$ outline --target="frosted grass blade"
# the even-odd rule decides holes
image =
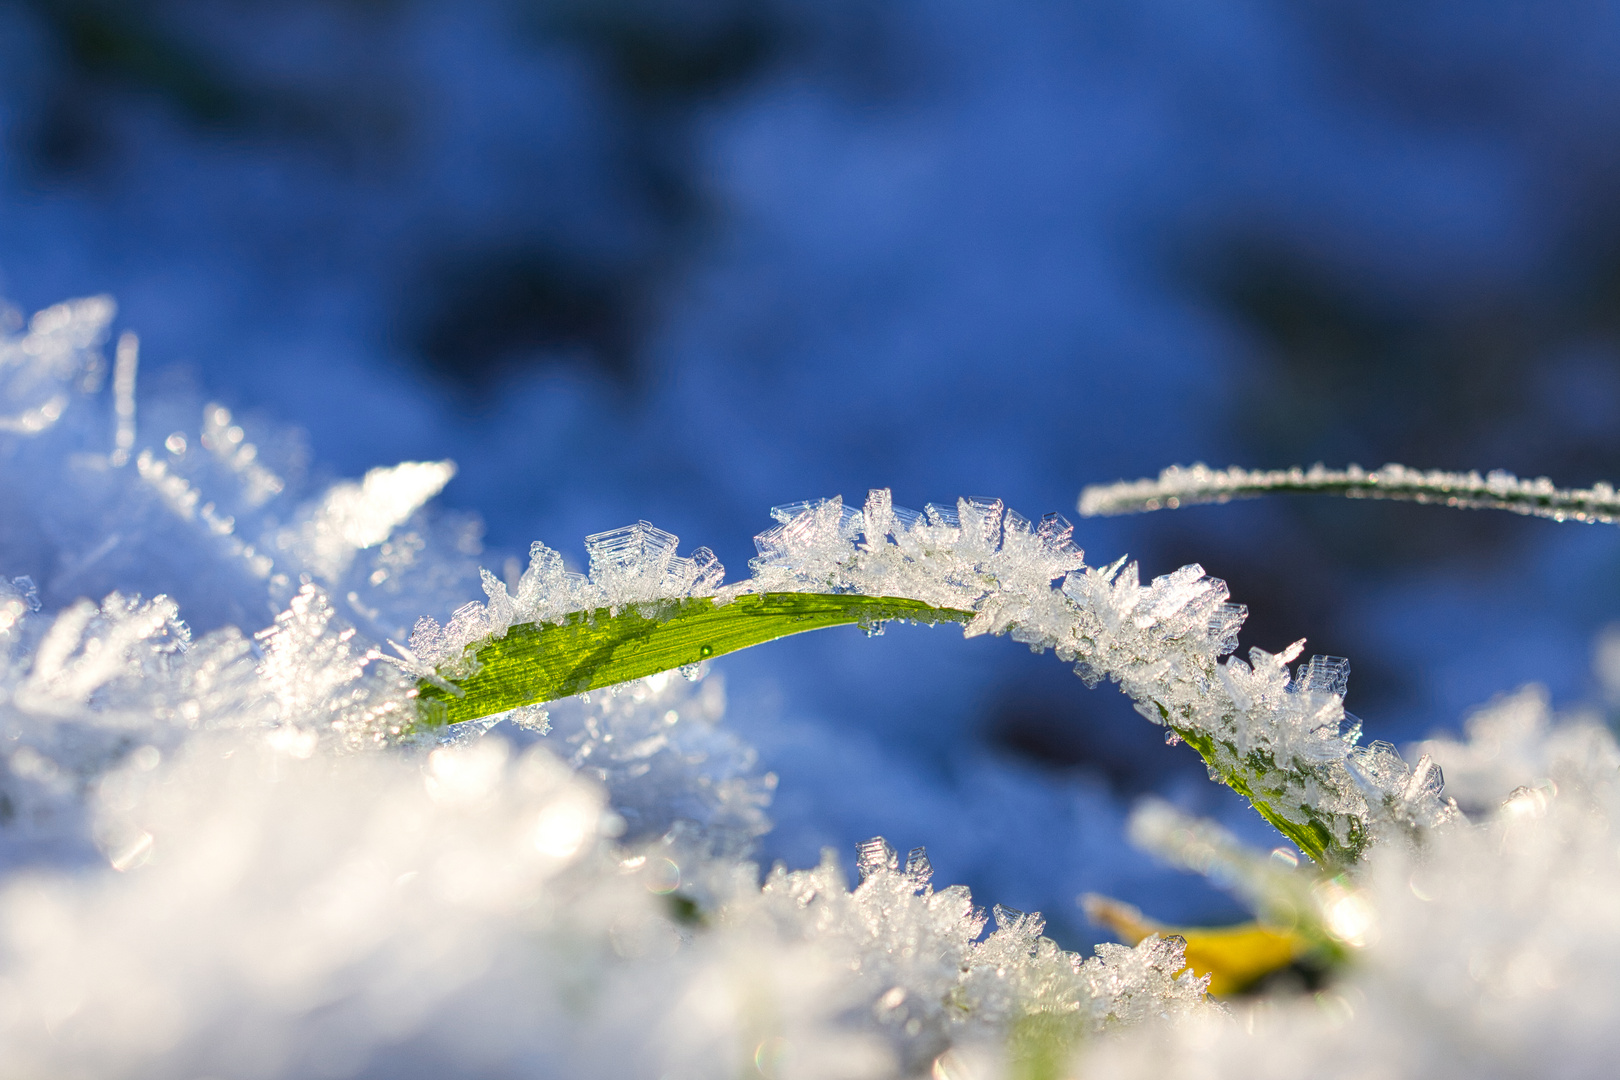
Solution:
[[[1114,681],[1147,718],[1202,755],[1212,775],[1249,799],[1257,811],[1320,865],[1336,870],[1353,866],[1376,837],[1421,834],[1455,812],[1385,743],[1358,746],[1360,725],[1343,711],[1343,662],[1318,657],[1292,671],[1304,641],[1273,654],[1254,647],[1246,660],[1231,656],[1246,609],[1231,602],[1226,585],[1192,564],[1143,584],[1137,565],[1124,558],[1104,567],[1087,566],[1068,522],[1054,513],[1034,523],[993,498],[959,498],[954,507],[931,504],[923,515],[895,505],[888,489],[873,489],[859,511],[835,497],[776,507],[773,526],[756,537],[749,581],[724,587],[723,569],[707,547],[681,558],[676,537],[645,522],[587,538],[590,574],[569,572],[559,554],[537,542],[515,589],[486,571],[482,576],[487,602],[462,605],[445,625],[420,619],[404,652],[414,685],[416,727],[462,723],[679,668],[793,633],[852,623],[874,626],[888,619],[962,623],[965,636],[1002,635],[1070,664],[1088,687]]]
[[[707,596],[630,607],[616,613],[607,608],[572,613],[556,623],[514,624],[505,634],[467,646],[475,671],[464,679],[423,679],[418,685],[418,714],[427,726],[460,723],[700,663],[706,659],[795,634],[835,626],[852,624],[872,628],[892,619],[926,623],[971,621],[974,612],[935,607],[912,599],[847,594],[767,593],[742,595],[724,605]]]
[[[1529,516],[1594,523],[1620,524],[1620,496],[1610,484],[1600,483],[1588,489],[1558,489],[1548,478],[1522,479],[1504,471],[1459,473],[1417,470],[1393,463],[1371,471],[1353,465],[1343,470],[1330,470],[1319,464],[1309,469],[1266,470],[1216,469],[1197,463],[1191,467],[1171,466],[1156,478],[1085,487],[1078,508],[1082,516],[1111,516],[1281,494],[1327,494],[1353,498],[1396,500],[1470,509],[1501,509]]]

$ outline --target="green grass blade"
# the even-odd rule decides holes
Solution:
[[[799,633],[840,625],[876,626],[890,620],[967,623],[973,612],[933,607],[912,599],[851,594],[765,593],[743,595],[721,605],[706,597],[629,607],[615,614],[608,608],[573,613],[559,623],[514,625],[504,635],[471,645],[474,673],[446,684],[441,680],[422,680],[418,685],[418,716],[427,727],[465,722],[692,665],[709,658]]]
[[[554,623],[523,623],[469,645],[463,653],[417,684],[417,719],[424,729],[468,722],[693,665],[710,658],[807,631],[852,624],[872,628],[889,621],[970,623],[975,612],[933,606],[910,598],[843,593],[768,592],[744,594],[727,601],[699,597],[632,605],[615,613],[609,607],[575,612]],[[1192,717],[1148,693],[1138,700],[1153,705],[1165,724],[1202,756],[1212,775],[1246,797],[1261,814],[1318,864],[1334,869],[1355,864],[1364,839],[1359,821],[1342,821],[1343,815],[1314,808],[1304,794],[1314,783],[1333,787],[1335,776],[1306,777],[1297,765],[1282,769],[1264,752],[1240,753],[1237,747],[1200,729]]]
[[[710,658],[799,633],[841,625],[875,626],[893,620],[927,623],[972,621],[974,612],[932,606],[914,599],[844,594],[777,592],[743,595],[723,604],[705,596],[632,606],[615,613],[607,608],[572,613],[558,623],[524,623],[467,647],[468,656],[418,683],[418,720],[426,728],[466,722],[693,665]],[[1280,812],[1279,793],[1266,790],[1260,780],[1277,772],[1270,762],[1248,762],[1236,750],[1185,724],[1163,704],[1155,703],[1166,724],[1183,737],[1221,780],[1249,799],[1256,809],[1312,859],[1329,868],[1354,863],[1357,850],[1340,848],[1327,821]],[[447,674],[459,668],[467,675]]]

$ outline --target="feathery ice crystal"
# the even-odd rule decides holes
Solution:
[[[109,395],[100,347],[114,311],[108,300],[53,307],[0,343],[0,477],[9,499],[0,621],[0,1051],[11,1075],[988,1077],[1024,1075],[1597,1075],[1612,1062],[1620,1003],[1620,925],[1607,916],[1620,874],[1613,852],[1620,753],[1605,727],[1579,718],[1556,721],[1533,691],[1503,701],[1471,721],[1467,741],[1431,740],[1414,769],[1386,744],[1359,745],[1359,725],[1343,712],[1345,663],[1319,657],[1290,672],[1301,647],[1230,658],[1243,611],[1196,565],[1141,585],[1134,564],[1087,567],[1061,517],[1031,522],[987,499],[906,512],[877,490],[859,512],[834,499],[777,508],[747,580],[730,585],[706,548],[681,558],[674,537],[645,523],[590,539],[588,575],[539,544],[515,591],[476,566],[476,526],[426,505],[452,474],[449,463],[410,463],[320,490],[308,484],[296,444],[205,402],[135,401],[138,343],[121,340]],[[1041,936],[1042,918],[998,906],[988,918],[961,885],[934,890],[926,853],[863,844],[852,889],[831,852],[813,869],[760,871],[749,859],[777,782],[727,726],[719,676],[667,674],[431,733],[417,723],[419,679],[471,679],[482,644],[522,626],[607,609],[607,619],[701,597],[717,610],[771,593],[902,597],[963,616],[968,634],[1003,634],[1074,664],[1086,681],[1116,680],[1149,719],[1170,728],[1337,876],[1245,849],[1215,828],[1148,804],[1132,820],[1139,841],[1232,887],[1266,918],[1314,927],[1349,959],[1323,994],[1215,1006],[1171,937],[1076,956]],[[1439,795],[1444,765],[1477,824]],[[487,601],[455,607],[480,582]]]

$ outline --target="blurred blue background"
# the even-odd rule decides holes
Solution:
[[[500,568],[538,536],[580,562],[583,535],[645,517],[716,553],[739,576],[772,504],[890,485],[902,505],[997,494],[1027,514],[1070,510],[1081,487],[1186,462],[1504,468],[1573,485],[1620,478],[1620,9],[1613,4],[1339,0],[962,4],[819,0],[0,0],[0,294],[28,311],[66,297],[108,291],[143,339],[142,395],[180,388],[303,429],[318,473],[346,476],[403,459],[454,458],[462,467],[443,502],[483,515],[487,565]],[[1122,848],[1120,808],[1150,790],[1239,824],[1249,820],[1111,691],[1088,692],[1053,659],[940,631],[896,629],[875,642],[830,632],[726,660],[733,722],[783,780],[763,856],[800,864],[874,834],[929,846],[941,879],[1047,915],[1068,944],[1093,938],[1071,901],[1081,888],[1117,892],[1171,918],[1235,917],[1235,908]],[[1294,500],[1080,524],[1093,563],[1131,551],[1150,576],[1198,560],[1253,610],[1244,643],[1276,649],[1297,638],[1354,662],[1349,703],[1375,736],[1402,742],[1457,723],[1467,707],[1528,680],[1546,681],[1563,704],[1592,698],[1592,635],[1620,612],[1620,546],[1613,531],[1419,507]]]

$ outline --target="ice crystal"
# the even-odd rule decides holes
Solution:
[[[281,546],[295,551],[314,574],[328,581],[342,575],[359,551],[381,545],[410,516],[443,488],[453,476],[456,468],[452,462],[407,462],[395,467],[372,469],[361,483],[339,483],[329,490],[319,504],[310,509],[299,524],[283,534]]]
[[[697,548],[689,559],[676,554],[677,537],[643,521],[632,526],[587,537],[586,542],[592,579],[599,583],[615,608],[643,600],[657,600],[671,596],[705,595],[721,583],[725,570],[708,548]]]
[[[1089,959],[1062,949],[1043,935],[1042,917],[996,906],[993,932],[982,936],[988,920],[961,885],[935,892],[917,866],[927,855],[915,850],[905,869],[886,840],[876,838],[860,845],[861,882],[853,892],[848,891],[832,851],[815,870],[789,872],[779,866],[767,877],[761,899],[724,914],[739,921],[769,917],[777,933],[815,942],[820,955],[854,973],[852,992],[886,1033],[905,1073],[925,1066],[952,1045],[986,1039],[1032,1018],[1047,1018],[1063,1036],[1077,1040],[1123,1025],[1169,1019],[1208,1010],[1204,982],[1185,970],[1180,943],[1152,938],[1135,947],[1104,945]]]

